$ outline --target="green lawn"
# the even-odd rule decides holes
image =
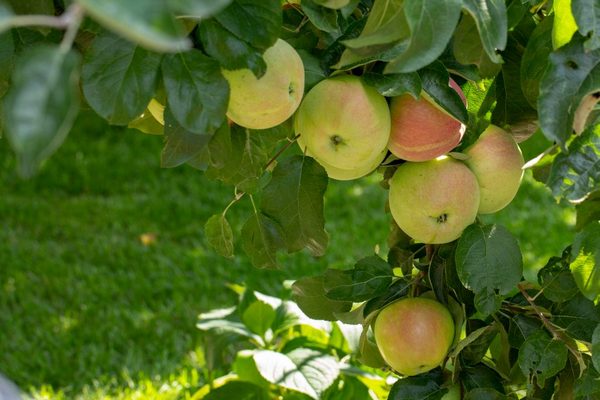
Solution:
[[[224,287],[228,282],[243,283],[271,294],[281,293],[281,281],[320,271],[327,266],[343,267],[372,252],[377,244],[385,252],[389,216],[383,212],[386,194],[377,183],[377,175],[357,182],[332,182],[327,191],[325,208],[330,245],[326,256],[318,260],[305,253],[282,256],[282,271],[260,271],[253,269],[240,250],[232,261],[218,257],[208,246],[202,228],[208,217],[224,208],[233,195],[231,188],[204,179],[201,173],[187,166],[165,171],[158,166],[162,139],[130,130],[107,128],[92,115],[82,116],[64,146],[51,158],[37,177],[25,183],[14,176],[14,159],[4,139],[0,141],[0,371],[38,398],[125,399],[179,399],[202,384],[202,354],[198,349],[199,335],[194,326],[198,312],[234,303],[235,295]],[[544,187],[527,178],[514,204],[487,220],[497,220],[511,229],[519,238],[527,265],[540,267],[550,255],[559,254],[572,237],[573,211],[558,208]],[[244,200],[232,208],[227,216],[238,233],[251,207]],[[139,238],[145,234],[155,235],[156,241],[148,246]]]

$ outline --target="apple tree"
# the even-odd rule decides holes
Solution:
[[[327,269],[317,276],[299,278],[292,286],[293,302],[240,289],[240,306],[201,315],[198,327],[213,338],[211,362],[226,356],[219,351],[236,342],[232,374],[197,398],[219,398],[246,393],[251,398],[512,399],[600,399],[600,87],[600,3],[596,0],[145,0],[0,0],[0,132],[16,154],[18,172],[24,179],[35,174],[66,139],[80,108],[90,108],[113,125],[127,126],[165,138],[160,163],[167,169],[187,164],[208,177],[232,186],[234,194],[206,223],[205,233],[217,253],[232,258],[236,242],[256,268],[286,268],[280,254],[308,251],[317,258],[328,251],[322,200],[328,186],[376,173],[389,196],[389,250],[384,254],[367,254],[349,269]],[[504,226],[483,224],[478,215],[498,212],[514,198],[526,168],[560,201],[577,209],[575,241],[545,264],[534,282],[524,280],[522,255],[517,240]],[[242,200],[253,206],[240,232],[233,232],[226,211]],[[376,391],[367,383],[386,375]],[[255,348],[239,349],[240,337]],[[429,348],[442,354],[431,362]],[[427,315],[429,303],[439,312]]]

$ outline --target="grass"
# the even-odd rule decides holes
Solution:
[[[325,211],[330,242],[327,254],[318,260],[305,253],[282,256],[283,268],[279,271],[260,271],[252,268],[239,248],[233,261],[218,257],[209,247],[202,231],[205,220],[225,207],[233,195],[231,188],[205,179],[200,172],[186,166],[168,170],[158,168],[161,139],[131,130],[108,128],[92,115],[84,114],[65,143],[33,180],[22,181],[14,176],[14,159],[5,141],[0,139],[0,371],[38,399],[183,399],[203,383],[202,356],[199,346],[200,337],[194,326],[198,312],[234,303],[235,295],[224,288],[228,282],[243,283],[271,294],[281,293],[281,281],[319,272],[327,266],[345,267],[379,247],[384,255],[389,216],[383,212],[386,192],[378,186],[376,176],[356,182],[331,182],[326,195]],[[559,254],[572,237],[573,212],[556,206],[546,189],[527,178],[514,204],[488,219],[502,222],[519,238],[527,265],[540,266],[552,255]],[[250,204],[241,201],[227,213],[234,230],[238,233],[250,210]]]

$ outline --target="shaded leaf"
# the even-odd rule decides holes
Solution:
[[[501,63],[502,59],[496,52],[505,48],[507,39],[507,12],[504,0],[464,0],[464,8],[471,14],[475,21],[478,29],[483,46],[490,60],[494,63]]]
[[[584,201],[576,205],[577,215],[576,226],[576,230],[580,230],[589,223],[600,220],[600,190],[596,190],[589,195]]]
[[[302,3],[302,10],[314,26],[318,29],[325,32],[334,33],[339,32],[339,27],[337,19],[337,14],[336,10],[320,6],[312,0],[304,0]]]
[[[572,12],[577,24],[580,34],[588,37],[584,44],[585,51],[592,51],[600,48],[600,4],[594,0],[571,0],[571,6]]]
[[[171,112],[170,107],[167,107],[164,114],[165,118],[164,135],[165,133],[165,142],[161,154],[161,167],[166,168],[173,168],[183,164],[191,160],[201,154],[207,146],[211,139],[210,135],[191,133],[184,128],[176,121]],[[225,123],[219,130],[230,130]]]
[[[569,300],[562,303],[556,304],[552,311],[553,317],[552,322],[565,329],[570,336],[576,339],[590,342],[593,330],[600,322],[600,305],[596,305],[582,294],[579,294]]]
[[[505,395],[501,393],[496,390],[489,388],[475,388],[467,393],[464,398],[464,400],[507,400],[510,398]]]
[[[169,5],[175,10],[187,17],[198,19],[203,19],[211,16],[219,12],[231,3],[233,0],[168,0]]]
[[[442,387],[442,376],[441,371],[435,370],[430,372],[397,380],[395,384],[391,388],[388,400],[439,400],[449,391]]]
[[[495,76],[501,69],[501,64],[495,63],[490,59],[483,46],[475,20],[469,15],[463,15],[454,34],[452,46],[454,55],[459,63],[466,65],[473,64],[477,66],[481,78],[486,78]]]
[[[592,347],[591,349],[593,365],[596,370],[600,370],[600,324],[598,325],[597,325],[592,335]]]
[[[544,296],[548,299],[554,302],[561,302],[566,301],[575,296],[579,291],[569,267],[568,252],[561,257],[552,257],[548,262],[538,273],[538,281],[541,287]]]
[[[222,213],[211,216],[206,223],[204,229],[209,244],[221,255],[228,258],[232,258],[234,254],[233,233],[230,224]]]
[[[420,97],[422,88],[420,76],[415,72],[403,74],[391,74],[383,75],[369,72],[361,76],[365,83],[373,87],[382,95],[388,97],[395,97],[407,93],[411,94],[414,98],[418,99]]]
[[[529,103],[533,108],[537,108],[537,101],[539,96],[540,82],[549,62],[548,58],[553,49],[552,44],[552,37],[553,17],[550,16],[543,19],[537,26],[530,36],[525,50],[522,57],[520,69],[520,78],[523,94]]]
[[[210,391],[207,395],[203,397],[203,400],[219,400],[228,399],[251,400],[270,400],[270,395],[268,390],[252,383],[233,380]]]
[[[560,340],[553,340],[544,330],[539,330],[528,337],[519,349],[518,364],[522,372],[526,375],[535,377],[539,386],[544,388],[545,380],[555,375],[565,367],[567,361],[568,351],[566,345]]]
[[[465,105],[456,90],[449,86],[449,75],[442,63],[435,62],[418,72],[422,82],[423,89],[435,102],[452,116],[463,123],[467,123],[469,119]]]
[[[324,287],[324,280],[323,276],[317,276],[315,277],[305,277],[298,280],[292,285],[292,295],[293,299],[304,313],[309,317],[315,319],[332,321],[337,320],[335,314],[342,313],[350,311],[353,302],[343,301],[337,301],[329,299],[326,295]]]
[[[327,297],[334,300],[360,302],[368,300],[378,295],[390,286],[394,274],[391,266],[385,261],[377,256],[372,256],[361,259],[357,262],[353,269],[344,271],[329,269],[325,272],[324,276],[325,288]]]
[[[286,248],[282,238],[281,229],[273,220],[261,213],[256,213],[247,220],[242,229],[242,245],[244,250],[249,257],[253,265],[258,268],[269,268],[273,269],[279,267],[276,255],[277,251]]]
[[[600,374],[595,367],[589,366],[585,371],[582,376],[575,381],[573,393],[577,399],[596,400],[600,394]]]
[[[588,225],[576,235],[572,247],[570,268],[574,279],[584,296],[595,302],[600,301],[600,221]]]

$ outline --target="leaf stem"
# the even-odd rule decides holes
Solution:
[[[84,11],[82,7],[77,3],[73,3],[60,17],[64,17],[67,23],[66,30],[65,34],[60,44],[60,48],[61,52],[66,53],[71,49],[84,16]]]
[[[231,201],[222,212],[222,216],[225,217],[226,214],[230,207],[232,206],[240,200],[246,193],[244,192],[237,192],[237,186],[236,188],[234,196],[234,197]]]
[[[294,143],[300,135],[301,134],[299,134],[290,139],[289,139],[288,143],[285,144],[266,164],[264,168],[266,170],[274,163],[276,159]]]

